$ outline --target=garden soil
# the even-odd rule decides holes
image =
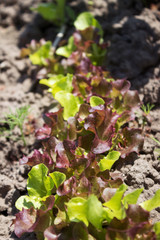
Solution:
[[[35,140],[34,134],[34,130],[43,124],[42,118],[43,114],[55,106],[55,102],[46,89],[39,85],[36,79],[37,68],[31,65],[29,59],[20,59],[20,48],[23,47],[33,39],[39,40],[42,38],[53,41],[57,32],[56,28],[36,14],[30,11],[30,7],[36,6],[40,0],[0,0],[0,116],[1,120],[10,111],[14,112],[16,108],[27,105],[31,105],[28,120],[25,124],[25,132],[27,144],[27,148],[24,147],[22,141],[7,137],[7,134],[2,134],[0,142],[0,240],[17,240],[18,238],[14,235],[12,222],[17,211],[15,207],[15,202],[18,197],[26,193],[26,181],[29,168],[26,166],[19,166],[18,160],[24,155],[32,152],[34,148],[40,148],[40,143]],[[92,5],[88,5],[88,1],[73,0],[68,2],[74,9],[76,14],[83,10],[89,9],[97,18],[100,22],[104,30],[104,36],[108,44],[107,58],[104,64],[114,78],[126,78],[131,82],[132,88],[138,90],[141,98],[145,103],[155,104],[155,106],[150,115],[150,126],[148,127],[150,134],[160,141],[160,8],[159,4],[153,1],[150,5],[144,7],[142,3],[146,1],[134,0],[94,0]],[[125,182],[129,187],[129,191],[139,188],[144,188],[143,193],[139,200],[140,202],[148,199],[152,197],[156,190],[160,189],[160,161],[156,159],[154,152],[156,145],[152,139],[145,137],[145,141],[143,150],[139,155],[131,154],[126,160],[115,165],[115,171],[120,172],[123,177]],[[151,222],[160,221],[160,208],[158,208],[151,213]],[[19,239],[23,240],[36,240],[35,234],[26,234]],[[19,138],[20,132],[16,128],[13,133],[14,138]],[[72,27],[68,26],[66,37],[74,31]]]

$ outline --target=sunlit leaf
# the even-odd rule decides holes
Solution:
[[[154,225],[154,230],[156,234],[157,240],[159,240],[160,238],[160,222],[156,222]]]
[[[72,84],[72,80],[73,76],[72,74],[67,74],[66,76],[59,74],[61,75],[55,75],[51,77],[47,80],[48,79],[42,79],[40,80],[40,84],[43,84],[49,87],[50,88],[50,92],[52,92],[54,98],[57,92],[63,91],[69,93],[71,92],[73,88]]]
[[[141,203],[140,206],[145,209],[145,210],[150,211],[160,206],[160,189],[158,190],[157,190],[154,196],[150,199]]]
[[[71,54],[76,48],[74,44],[74,39],[72,35],[68,40],[68,44],[64,46],[60,47],[56,50],[56,54],[64,57],[68,58]]]
[[[103,105],[105,103],[103,99],[99,97],[96,96],[92,96],[90,99],[90,103],[91,107],[94,107],[99,105]]]
[[[60,101],[61,106],[64,107],[64,114],[63,116],[66,121],[69,117],[71,117],[76,116],[74,115],[78,112],[79,108],[81,102],[79,98],[74,96],[72,93],[67,93],[63,91],[62,91],[55,93],[55,98],[59,103]]]
[[[110,217],[116,217],[118,219],[123,219],[125,216],[124,210],[122,206],[122,198],[124,193],[127,189],[127,186],[123,184],[122,184],[111,199],[107,202],[103,204],[106,208],[107,207],[109,208],[106,210]]]
[[[90,223],[92,223],[92,225],[99,229],[103,228],[102,227],[103,213],[103,209],[102,204],[95,195],[92,195],[88,198],[87,203],[87,218]]]
[[[67,208],[67,213],[69,217],[70,221],[76,221],[74,222],[80,221],[84,222],[86,225],[87,226],[88,226],[87,213],[87,200],[84,200],[86,199],[79,197],[75,197],[77,198],[72,198],[67,204],[66,202]]]
[[[49,174],[53,180],[54,183],[57,189],[66,179],[66,177],[64,173],[59,172],[55,171],[55,172]]]
[[[143,190],[144,189],[136,189],[136,190],[130,193],[125,196],[124,197],[122,201],[122,202],[126,208],[127,206],[128,208],[128,204],[136,204],[138,199],[140,195]]]
[[[100,168],[101,171],[110,170],[113,165],[119,158],[121,154],[119,153],[121,152],[116,151],[113,151],[109,152],[107,156],[100,160],[99,164]]]
[[[88,12],[84,12],[80,14],[74,23],[74,27],[75,26],[77,30],[83,30],[91,26],[92,26],[99,29],[99,32],[101,36],[103,35],[103,31],[102,28],[98,22],[92,15],[92,14]]]
[[[47,42],[43,45],[35,52],[34,53],[29,55],[30,61],[31,59],[32,64],[43,66],[43,65],[46,66],[47,66],[47,61],[45,60],[51,57],[51,49],[52,43],[49,41]]]
[[[32,207],[34,207],[34,209],[39,209],[41,207],[42,203],[36,198],[30,197],[26,195],[27,196],[22,196],[16,201],[15,205],[18,210],[22,211],[22,208],[28,209]]]
[[[34,166],[31,170],[28,175],[29,177],[27,183],[27,188],[29,196],[38,197],[43,198],[43,197],[51,195],[51,190],[53,189],[54,185],[54,183],[51,177],[47,176],[48,172],[48,168],[43,164],[39,164],[39,165]]]

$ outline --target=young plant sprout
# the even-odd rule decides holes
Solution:
[[[12,112],[6,115],[5,118],[7,120],[4,120],[0,121],[0,123],[7,124],[9,127],[9,129],[3,127],[2,129],[1,127],[1,134],[6,131],[9,132],[9,137],[11,137],[14,129],[16,127],[18,127],[20,131],[20,137],[23,142],[24,146],[26,146],[26,143],[24,135],[23,128],[24,122],[29,113],[29,110],[30,106],[24,106],[20,108],[17,108],[15,112],[16,113],[12,113]]]
[[[146,115],[148,115],[152,109],[153,109],[155,105],[153,104],[147,103],[146,107],[144,104],[141,106],[141,108]]]

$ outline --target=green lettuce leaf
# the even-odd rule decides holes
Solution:
[[[77,18],[74,23],[75,28],[78,30],[83,30],[87,28],[92,26],[99,29],[99,33],[102,38],[103,34],[103,31],[101,26],[97,20],[93,17],[91,13],[87,12],[84,12],[80,14]]]
[[[83,102],[79,98],[75,96],[71,93],[67,93],[63,91],[62,91],[55,93],[55,99],[60,103],[63,108],[64,106],[64,112],[63,116],[65,120],[66,120],[70,117],[76,116],[74,115],[78,112],[80,104],[81,103]]]
[[[136,204],[138,199],[140,195],[143,190],[144,189],[136,189],[136,190],[130,193],[125,196],[124,197],[122,201],[123,204],[127,209],[128,205],[129,204]]]
[[[48,168],[43,164],[40,164],[33,167],[32,168],[28,175],[29,177],[27,181],[27,187],[28,193],[30,197],[36,197],[43,198],[43,197],[51,195],[51,190],[53,189],[54,185],[54,183],[51,177],[47,176],[48,172]]]
[[[35,198],[25,195],[26,196],[22,196],[19,198],[18,199],[15,204],[15,205],[18,210],[22,211],[22,208],[28,209],[32,207],[34,207],[34,209],[40,209],[40,208],[42,205],[42,199]]]
[[[103,208],[102,204],[95,195],[92,195],[88,198],[87,203],[87,218],[90,223],[98,229],[102,229],[103,212]]]
[[[49,91],[52,92],[53,97],[55,97],[55,95],[57,92],[64,91],[69,93],[71,92],[73,88],[72,83],[73,75],[71,74],[67,74],[67,76],[65,76],[61,74],[57,75],[55,75],[51,77],[48,79],[42,79],[40,80],[40,84],[43,84],[49,87]]]
[[[80,221],[84,222],[86,226],[88,226],[87,213],[87,200],[83,198],[79,197],[74,197],[76,198],[72,198],[68,203],[66,203],[68,211],[67,212],[67,213],[69,217],[70,221],[78,222]]]
[[[49,21],[53,21],[57,20],[57,18],[56,5],[52,3],[42,3],[40,4],[39,4],[37,8],[31,8],[32,11],[36,11],[41,15],[42,15],[43,18]]]
[[[107,156],[100,160],[99,165],[101,171],[110,170],[113,165],[119,158],[121,154],[119,153],[121,152],[116,151],[112,151],[110,152],[109,152]]]
[[[156,236],[157,238],[155,239],[160,240],[160,222],[156,222],[154,225],[154,230],[156,234]]]
[[[90,103],[91,107],[94,107],[100,105],[104,105],[105,102],[104,101],[102,98],[96,96],[92,96],[90,99]]]
[[[49,174],[51,177],[57,189],[66,179],[66,175],[63,173],[56,171],[54,172]]]
[[[67,58],[70,56],[73,51],[75,51],[76,47],[74,44],[74,39],[72,35],[68,40],[68,44],[64,46],[60,47],[56,50],[56,54]]]
[[[37,51],[32,54],[29,55],[30,61],[31,59],[32,64],[37,65],[44,66],[42,65],[47,66],[47,61],[45,60],[54,56],[51,55],[51,51],[52,43],[49,41],[48,40],[45,44],[40,47]]]
[[[145,209],[145,210],[150,211],[160,206],[160,189],[158,190],[157,190],[154,196],[152,196],[154,197],[150,199],[141,203],[140,206]]]
[[[107,210],[106,208],[107,215],[108,213],[109,218],[113,218],[116,217],[116,218],[121,220],[122,219],[125,217],[125,213],[124,209],[122,205],[122,198],[124,193],[127,189],[127,186],[124,184],[122,184],[111,199],[107,202],[103,204],[104,206],[108,208]]]

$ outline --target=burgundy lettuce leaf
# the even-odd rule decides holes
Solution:
[[[76,140],[77,136],[77,132],[76,125],[77,123],[75,117],[70,117],[67,121],[69,125],[68,134],[69,141],[70,140]]]
[[[86,151],[90,151],[92,146],[92,143],[95,137],[95,136],[91,131],[90,133],[89,131],[84,134],[86,135],[79,136],[78,139],[78,146],[86,150]]]
[[[125,219],[121,220],[114,218],[109,225],[107,229],[106,239],[112,240],[117,238],[121,240],[131,238],[129,239],[133,239],[138,240],[138,239],[145,240],[150,240],[148,239],[156,240],[156,237],[154,232],[153,231],[153,226],[149,221],[149,212],[146,211],[139,206],[137,205],[129,205],[129,207],[127,211],[126,210],[127,215]]]
[[[139,129],[135,129],[129,128],[125,127],[127,128],[122,129],[122,135],[124,140],[123,141],[123,145],[119,150],[121,153],[121,157],[124,158],[132,152],[134,152],[138,153],[142,150],[144,141],[144,136],[143,138],[142,131]]]
[[[68,225],[59,229],[57,226],[53,225],[46,229],[44,233],[44,238],[45,236],[47,240],[77,240],[81,239],[86,240],[88,239],[88,232],[87,228],[84,223],[80,222],[73,222]]]
[[[59,144],[58,142],[55,148],[56,158],[56,168],[66,168],[70,167],[70,163],[74,158],[74,153],[73,153],[76,148],[75,142],[73,141],[68,140],[64,140],[62,143],[60,140]]]
[[[78,51],[83,52],[88,52],[90,47],[91,47],[91,46],[93,42],[93,41],[88,39],[87,41],[87,39],[83,39],[82,34],[81,36],[80,32],[75,32],[73,35],[74,39],[74,43],[78,50]],[[89,38],[93,36],[91,36],[90,37],[88,33],[88,36]]]
[[[100,172],[96,175],[100,178],[101,178],[102,181],[105,182],[103,190],[106,188],[119,188],[121,184],[122,186],[123,182],[123,178],[120,174],[113,172],[109,172],[109,170],[107,170],[103,172]]]
[[[100,37],[100,36],[97,29],[92,27],[89,27],[85,29],[80,31],[76,31],[73,35],[74,39],[74,43],[77,48],[80,51],[87,52],[91,49],[88,49],[91,47],[92,43],[97,43],[95,44],[99,45]]]
[[[92,143],[91,151],[95,154],[101,154],[108,151],[111,148],[112,144],[112,137],[114,133],[113,128],[111,128],[109,132],[108,130],[108,139],[104,140],[99,139],[98,135],[96,135]]]
[[[78,182],[76,192],[78,196],[84,197],[89,196],[92,192],[92,184],[88,179],[87,177],[83,176],[82,176]]]
[[[21,237],[23,233],[28,232],[32,232],[34,231],[34,227],[33,227],[36,221],[37,215],[37,209],[36,211],[33,207],[29,209],[25,209],[23,208],[20,212],[16,214],[16,219],[13,220],[14,226],[14,231],[17,237]]]
[[[43,124],[45,125],[41,128],[37,130],[36,129],[35,135],[38,140],[42,140],[50,137],[51,133],[51,126],[50,128],[47,124]]]
[[[58,240],[59,239],[59,235],[61,234],[57,234],[56,231],[55,226],[51,225],[53,226],[48,227],[44,232],[44,237],[48,240]]]
[[[63,118],[63,108],[61,108],[56,112],[47,113],[44,115],[48,118],[45,119],[45,121],[52,129],[51,136],[56,136],[57,134],[61,135],[59,134],[64,131],[65,133],[66,128],[66,124]],[[60,139],[60,136],[59,137]]]
[[[49,212],[53,207],[54,203],[54,196],[49,196],[44,204],[46,209],[44,210],[41,209],[39,210],[34,209],[33,207],[29,209],[25,209],[23,208],[20,212],[16,214],[16,218],[13,222],[15,226],[15,234],[19,237],[21,237],[23,233],[37,231],[43,232],[49,225],[51,220],[51,216]]]
[[[133,205],[129,205],[128,209],[126,211],[127,215],[133,222],[138,223],[150,221],[149,220],[150,215],[148,211],[144,210],[141,206],[134,204]]]
[[[112,138],[114,137],[115,131],[115,125],[117,121],[120,116],[115,112],[114,113],[109,109],[106,108],[102,105],[89,109],[90,113],[86,119],[85,120],[84,126],[85,130],[93,132],[95,135],[94,140],[93,140],[91,149],[95,154],[99,154],[103,153],[107,151],[111,148],[112,144]]]
[[[55,150],[56,146],[59,142],[60,141],[56,138],[52,136],[53,137],[48,138],[50,139],[43,140],[42,144],[43,146],[43,152],[45,152],[50,156],[54,163],[56,160],[56,154]]]
[[[128,219],[129,217],[130,223],[132,227],[129,229],[128,234],[132,239],[135,239],[137,233],[138,234],[143,234],[147,236],[147,238],[143,238],[145,239],[149,239],[149,238],[149,237],[155,237],[155,232],[154,234],[152,230],[153,226],[149,223],[149,219],[150,215],[148,211],[144,210],[141,206],[137,205],[129,205],[129,206],[126,212]],[[155,238],[151,238],[150,239],[153,239]]]
[[[124,94],[124,98],[123,101],[125,106],[130,107],[138,107],[138,106],[140,103],[140,99],[137,91],[129,90]]]
[[[115,125],[117,121],[120,116],[115,112],[112,112],[112,110],[107,108],[105,109],[103,109],[103,104],[102,107],[100,106],[95,107],[90,110],[94,115],[95,119],[95,125],[97,134],[101,140],[106,140],[112,135],[114,131]]]
[[[135,119],[136,115],[135,115],[134,111],[124,110],[122,114],[120,114],[120,118],[118,120],[118,124],[120,124],[120,127],[124,125],[124,124],[129,122],[130,121],[136,120]]]
[[[78,66],[80,61],[82,57],[82,55],[83,54],[79,53],[79,51],[74,51],[69,57],[66,61],[67,65],[70,66],[74,67]]]
[[[101,97],[105,97],[109,95],[111,91],[112,87],[111,83],[109,82],[107,82],[107,80],[105,78],[101,77],[94,76],[96,77],[92,78],[92,92],[93,94],[97,94]]]
[[[132,238],[130,239],[134,239],[149,240],[157,240],[157,237],[154,231],[153,230],[153,225],[151,223],[147,222],[141,222],[143,223],[135,224],[130,230],[129,228],[128,235],[130,237]]]
[[[68,195],[73,197],[76,192],[76,188],[77,184],[76,178],[73,176],[71,177],[67,180],[60,186],[59,187],[57,190],[57,194],[60,196],[63,196]]]
[[[87,74],[88,74],[88,70],[90,69],[91,63],[90,59],[87,57],[83,57],[80,62],[77,66],[76,71],[76,73],[80,75],[81,74],[83,76]]]
[[[129,90],[131,85],[130,82],[125,79],[118,79],[120,80],[113,81],[112,84],[113,88],[117,90],[118,91],[123,95]]]
[[[70,165],[70,163],[64,147],[63,142],[59,142],[56,146],[55,150],[56,154],[56,167],[59,168],[68,168]]]
[[[78,119],[80,123],[82,121],[86,119],[84,118],[87,118],[89,114],[89,112],[90,106],[87,104],[81,104],[79,110],[78,115]]]
[[[45,122],[44,126],[41,128],[37,130],[35,134],[38,140],[43,140],[52,136],[56,136],[58,135],[60,140],[61,139],[66,138],[67,131],[66,130],[66,124],[63,119],[63,108],[59,108],[61,109],[56,112],[52,113],[46,113],[44,118]]]
[[[24,157],[19,160],[20,165],[26,164],[30,166],[34,166],[41,163],[45,164],[49,169],[53,167],[53,162],[51,158],[46,152],[42,153],[38,150],[35,149],[33,155],[29,157],[24,156]]]
[[[87,228],[85,224],[81,222],[77,223],[74,223],[73,228],[71,225],[72,229],[72,233],[73,239],[77,239],[77,240],[79,239],[88,240],[88,232]],[[70,237],[69,239],[71,239]]]

